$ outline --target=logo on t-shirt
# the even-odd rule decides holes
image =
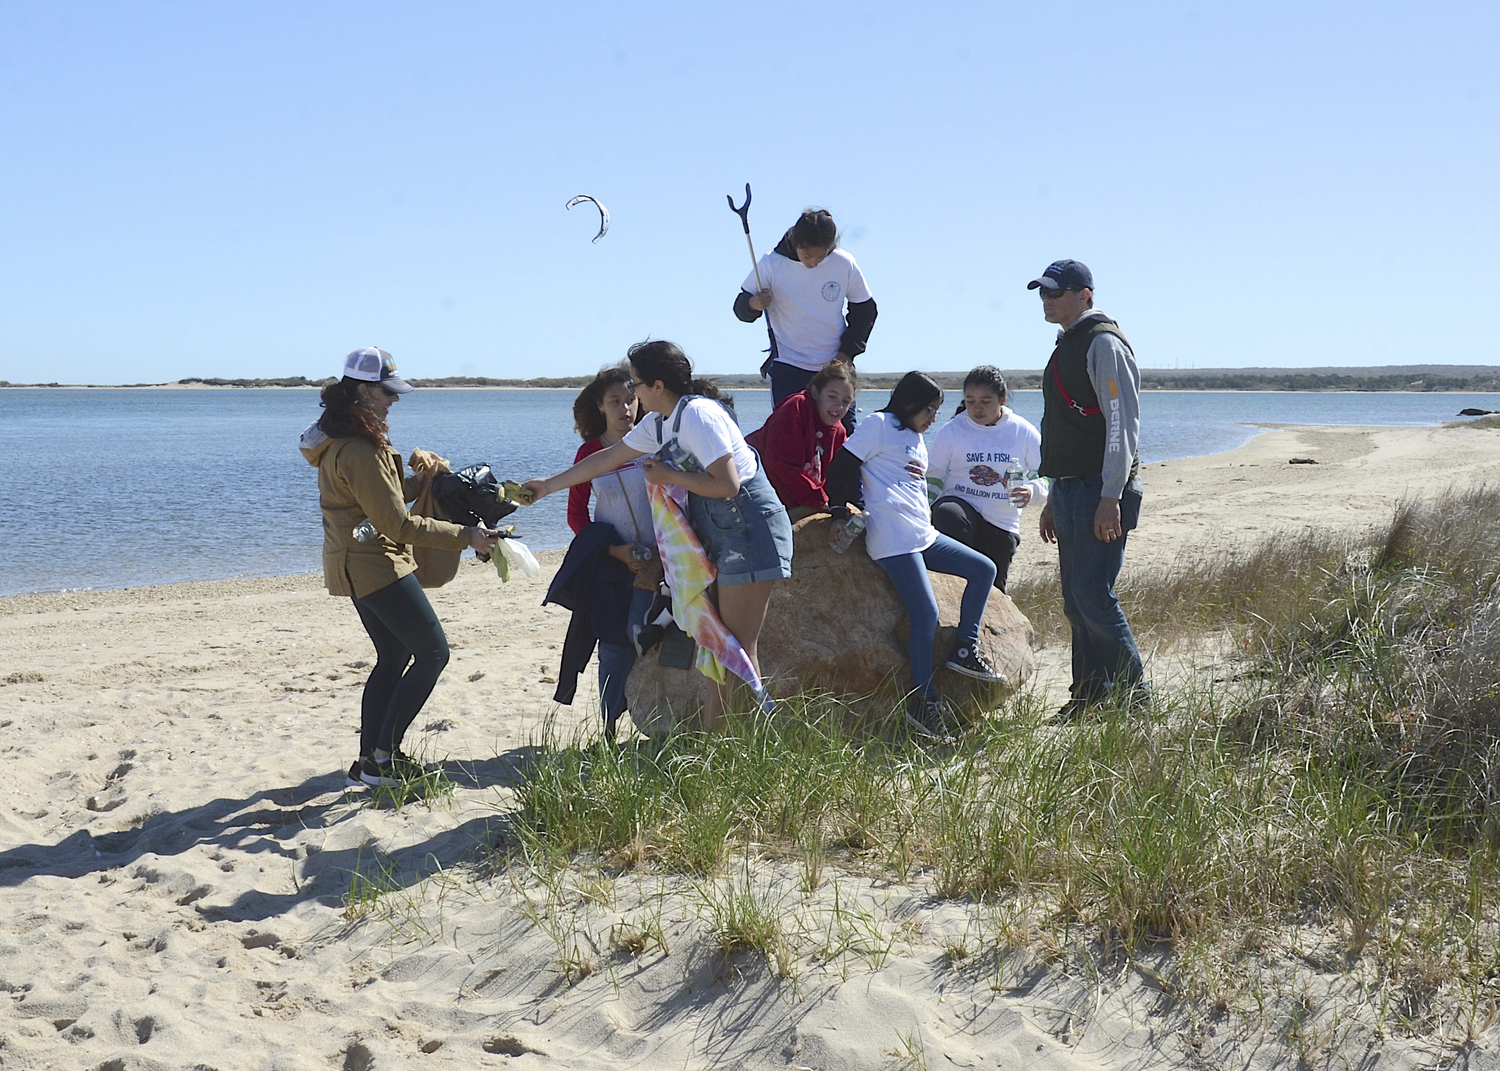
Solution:
[[[989,465],[975,465],[969,470],[969,480],[977,486],[986,487],[994,486],[1002,481],[1002,475]]]
[[[824,300],[831,302],[839,301],[842,293],[840,284],[836,281],[828,281],[822,286],[821,293]]]

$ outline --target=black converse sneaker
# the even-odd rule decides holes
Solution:
[[[366,785],[376,787],[392,786],[400,783],[399,779],[391,768],[390,764],[380,764],[368,757],[362,757],[359,762],[359,777],[361,782]]]
[[[356,759],[347,772],[345,786],[347,788],[363,788],[365,785],[360,776],[361,770],[361,759]]]
[[[914,695],[908,698],[904,710],[906,720],[919,735],[925,738],[939,741],[948,739],[949,735],[944,719],[944,703],[939,699],[928,699]]]
[[[946,668],[975,679],[992,683],[1005,684],[1005,677],[991,666],[977,648],[977,647],[957,647],[945,663]]]

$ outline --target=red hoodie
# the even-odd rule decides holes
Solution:
[[[784,505],[789,509],[799,506],[818,508],[828,505],[825,484],[828,464],[846,440],[847,434],[842,424],[837,422],[831,427],[820,423],[809,392],[805,390],[786,397],[776,408],[763,426],[746,436],[746,441],[758,450],[770,482]]]
[[[591,522],[590,500],[592,493],[592,481],[575,485],[569,489],[567,520],[575,535]],[[598,437],[583,442],[575,455],[574,464],[605,448]]]

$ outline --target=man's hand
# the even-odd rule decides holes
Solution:
[[[764,311],[771,303],[773,299],[773,295],[770,289],[763,289],[757,294],[749,298],[747,303],[751,309],[758,311]]]
[[[1039,517],[1039,535],[1044,543],[1057,543],[1057,535],[1052,507],[1050,501],[1043,508]]]
[[[1094,521],[1094,534],[1099,541],[1110,542],[1122,538],[1123,533],[1119,498],[1102,497],[1096,510]]]
[[[1009,502],[1018,509],[1026,507],[1032,499],[1032,491],[1029,484],[1018,483],[1009,489]]]

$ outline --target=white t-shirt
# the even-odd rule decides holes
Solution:
[[[655,454],[665,445],[674,440],[691,455],[700,470],[704,470],[716,460],[732,453],[740,482],[744,483],[758,472],[758,461],[727,409],[716,401],[698,396],[691,396],[682,400],[673,414],[664,418],[658,414],[649,415],[626,434],[622,441],[628,448],[647,454]],[[680,414],[680,430],[673,432]]]
[[[798,260],[772,251],[759,260],[760,282],[774,294],[766,313],[776,340],[777,360],[810,371],[818,371],[836,356],[845,327],[845,303],[869,301],[872,296],[852,255],[836,247],[815,269],[808,269]],[[750,273],[741,288],[752,295],[757,292],[755,272]]]
[[[966,412],[958,414],[936,433],[931,449],[929,477],[944,480],[943,494],[960,498],[974,506],[988,523],[1014,533],[1020,533],[1020,513],[1009,501],[1005,472],[1012,458],[1027,472],[1033,472],[1040,467],[1040,434],[1036,427],[1007,407],[1002,407],[1002,418],[993,426],[976,424]],[[1045,481],[1033,480],[1028,483],[1032,490],[1032,504],[1045,503],[1047,488]]]
[[[862,487],[867,511],[866,546],[871,559],[924,551],[935,542],[938,534],[931,522],[926,480],[928,453],[923,437],[909,428],[898,428],[895,415],[885,412],[877,412],[861,420],[846,442],[844,447],[862,461]],[[906,467],[912,462],[920,474],[915,475]]]
[[[618,469],[592,480],[592,489],[594,497],[593,521],[612,524],[623,539],[652,546],[656,543],[648,489],[640,459],[635,459]]]

